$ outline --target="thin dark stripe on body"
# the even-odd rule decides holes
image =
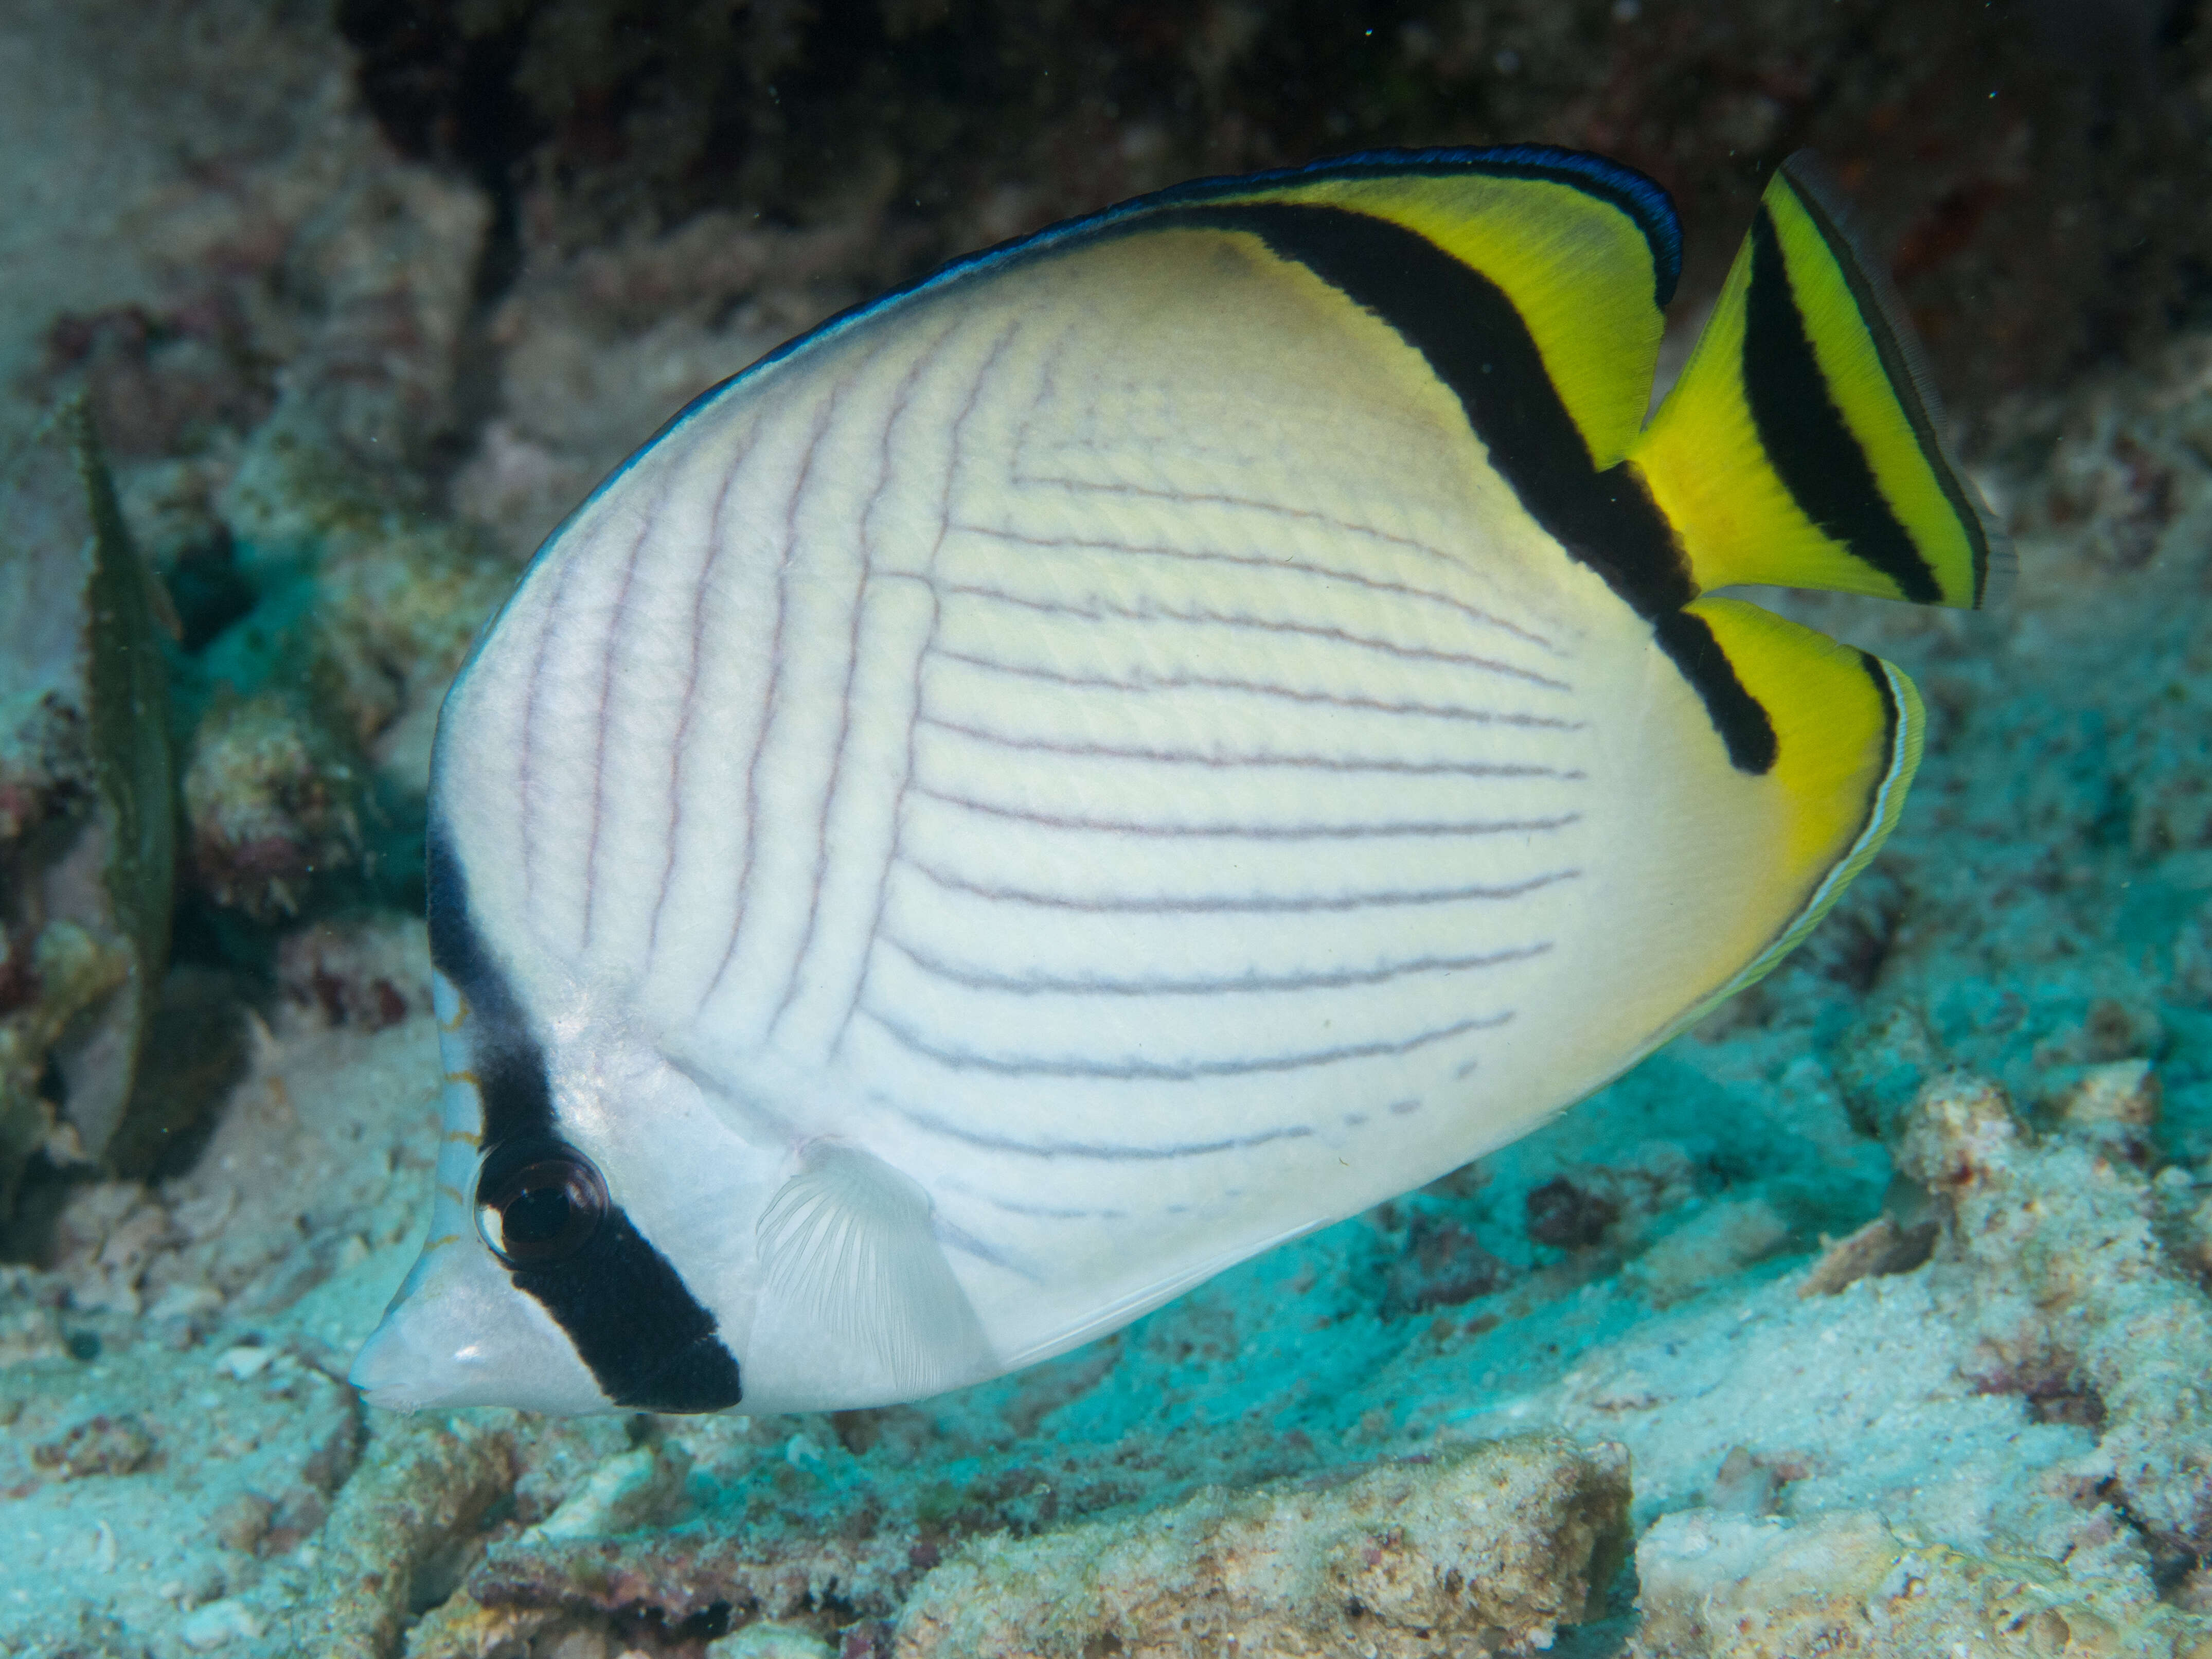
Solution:
[[[585,562],[580,555],[570,554],[558,574],[541,616],[528,673],[518,745],[518,793],[520,799],[520,850],[526,909],[533,915],[538,913],[537,878],[542,815],[538,799],[543,788],[538,727],[553,636],[563,610],[568,586]]]
[[[1353,910],[1372,907],[1477,901],[1507,901],[1581,875],[1580,869],[1554,871],[1513,883],[1443,889],[1405,890],[1378,893],[1287,896],[1267,895],[1211,896],[1196,898],[1139,897],[1078,898],[1004,886],[988,886],[964,879],[902,852],[898,861],[937,885],[984,898],[1036,908],[1107,914],[1201,914],[1213,912],[1299,913]]]
[[[786,666],[784,639],[789,607],[788,575],[798,543],[797,518],[823,439],[833,419],[842,389],[842,384],[823,400],[785,505],[782,543],[776,571],[776,611],[770,633],[769,650],[769,679],[745,769],[744,846],[736,884],[728,939],[720,962],[700,995],[694,1014],[702,1011],[720,987],[733,961],[749,910],[761,831],[759,766],[780,710]]]
[[[1398,702],[1237,678],[1176,672],[1145,675],[1133,680],[1079,673],[1038,665],[1011,664],[939,647],[932,648],[933,658],[983,672],[1077,688],[1143,695],[1188,690],[1231,692],[1359,712],[1434,718],[1479,724],[1556,731],[1584,730],[1587,722],[1561,717],[1472,708],[1449,704]]]
[[[1085,743],[1066,743],[994,732],[968,723],[922,714],[919,723],[996,747],[1024,752],[1212,768],[1287,768],[1352,773],[1377,773],[1418,776],[1460,776],[1496,778],[1541,778],[1564,781],[1584,781],[1581,771],[1512,763],[1401,761],[1366,757],[1340,757],[1260,753],[1204,754]]]
[[[1291,992],[1372,985],[1418,975],[1467,971],[1528,960],[1551,950],[1550,941],[1457,957],[1425,957],[1372,968],[1267,975],[1255,969],[1243,975],[1201,978],[1149,977],[1123,980],[1103,976],[1012,975],[948,963],[889,933],[879,933],[878,939],[930,976],[976,989],[1020,995],[1060,994],[1126,996],[1200,995]]]
[[[951,527],[963,533],[1039,550],[1103,553],[1199,564],[1218,564],[1297,575],[1441,606],[1469,621],[1499,629],[1558,654],[1555,647],[1541,636],[1505,623],[1491,613],[1445,593],[1409,583],[1388,580],[1290,558],[1211,550],[1192,550],[1165,545],[1111,543],[1080,537],[1041,537],[965,522]]]
[[[671,757],[667,841],[659,885],[647,939],[646,965],[648,975],[657,957],[661,926],[672,887],[684,813],[685,763],[696,706],[698,681],[705,648],[704,623],[707,600],[723,550],[724,513],[742,465],[742,457],[725,471],[708,521],[706,553],[692,592],[687,665]]]
[[[1410,660],[1441,662],[1468,667],[1522,681],[1553,691],[1571,692],[1571,684],[1514,665],[1470,654],[1407,644],[1321,625],[1255,617],[1236,613],[1158,606],[1127,608],[1093,596],[1079,603],[1040,599],[976,584],[942,583],[942,592],[1046,613],[1074,616],[1095,621],[1109,617],[1143,622],[1164,622],[1229,628],[1312,637]]]
[[[1375,837],[1445,837],[1541,833],[1579,823],[1582,814],[1572,812],[1526,819],[1451,821],[1395,821],[1376,823],[1252,824],[1212,823],[1164,823],[1056,814],[962,797],[917,783],[909,785],[908,793],[957,809],[1054,830],[1158,837],[1212,837],[1272,841],[1352,840]]]
[[[1085,495],[1123,496],[1181,506],[1222,506],[1314,525],[1332,532],[1369,538],[1429,558],[1456,572],[1464,571],[1464,562],[1458,556],[1414,538],[1376,526],[1346,521],[1314,509],[1212,492],[1172,492],[1122,481],[1092,481],[1013,472],[1008,483],[1023,489],[1054,488]],[[1489,626],[1558,655],[1559,648],[1547,637],[1504,617],[1469,607],[1470,614]],[[1334,574],[1326,568],[1285,562],[1284,568],[1318,574]]]
[[[1149,1146],[1051,1139],[1030,1142],[966,1127],[929,1111],[903,1104],[885,1102],[901,1118],[933,1134],[982,1149],[1049,1159],[1065,1157],[1109,1162],[1152,1162],[1247,1150],[1279,1141],[1307,1139],[1317,1133],[1311,1126],[1294,1125],[1206,1141]]]
[[[858,1012],[894,1038],[902,1047],[948,1068],[1004,1075],[1176,1082],[1299,1070],[1348,1060],[1401,1055],[1468,1032],[1497,1029],[1512,1019],[1511,1012],[1464,1019],[1402,1039],[1343,1045],[1291,1054],[1204,1060],[1163,1061],[988,1054],[971,1050],[946,1048],[924,1040],[916,1030],[863,1002]]]
[[[870,583],[875,568],[875,549],[868,522],[892,479],[892,437],[907,411],[915,387],[944,345],[942,338],[918,356],[902,379],[881,423],[877,447],[878,468],[875,480],[860,512],[860,563],[855,579],[846,643],[844,672],[839,696],[839,721],[829,779],[822,792],[806,915],[799,943],[792,957],[783,994],[768,1024],[771,1038],[796,1000],[816,935],[824,885],[829,878],[830,819],[836,808],[853,725],[854,685],[859,674]]]
[[[609,720],[614,693],[617,658],[623,643],[630,597],[640,561],[654,524],[654,514],[648,513],[641,516],[625,560],[611,611],[602,654],[599,691],[593,736],[593,770],[584,872],[585,895],[581,931],[584,947],[588,951],[593,939],[600,842],[604,815]]]

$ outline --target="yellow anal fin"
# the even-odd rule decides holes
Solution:
[[[1684,608],[1711,633],[1737,685],[1772,730],[1772,763],[1755,778],[1723,774],[1717,756],[1711,788],[1754,791],[1775,854],[1760,869],[1742,872],[1744,933],[1734,948],[1748,955],[1747,965],[1688,1018],[1762,976],[1806,935],[1874,855],[1895,824],[1921,753],[1924,725],[1922,704],[1911,679],[1887,661],[1747,602],[1708,596]]]
[[[1663,191],[1633,171],[1596,157],[1537,147],[1486,150],[1378,153],[1267,178],[1249,186],[1170,197],[1225,205],[1258,203],[1336,209],[1384,222],[1421,236],[1500,289],[1527,329],[1551,381],[1583,439],[1593,469],[1601,471],[1622,459],[1643,423],[1678,261],[1679,229]]]
[[[1700,591],[1745,582],[1826,588],[1961,608],[1988,604],[2009,570],[2010,548],[1946,448],[1917,344],[1885,281],[1856,247],[1808,157],[1798,155],[1776,174],[1684,374],[1629,454],[1678,534]]]

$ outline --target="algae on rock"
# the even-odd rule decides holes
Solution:
[[[57,1151],[97,1158],[117,1132],[130,1101],[142,1042],[167,962],[174,878],[174,786],[164,658],[156,619],[165,610],[154,579],[131,544],[86,407],[79,401],[48,416],[0,470],[0,590],[7,598],[7,701],[47,714],[40,753],[8,755],[0,788],[14,794],[10,841],[0,848],[9,874],[7,928],[27,944],[9,951],[10,979],[23,988],[0,1043],[0,1212],[4,1214],[25,1160],[62,1131]],[[51,1063],[65,1089],[58,1124],[39,1085]]]
[[[1474,1656],[1549,1647],[1558,1626],[1582,1621],[1602,1595],[1628,1548],[1629,1460],[1617,1445],[1582,1446],[1555,1435],[1524,1437],[1237,1492],[1209,1487],[1163,1511],[1077,1525],[1019,1541],[1000,1534],[974,1541],[916,1586],[900,1616],[894,1650],[900,1659],[1073,1659],[1105,1650],[1135,1659],[1177,1659],[1232,1649],[1296,1656],[1356,1652],[1383,1659],[1450,1650]]]
[[[325,1659],[382,1659],[394,1650],[414,1604],[445,1601],[443,1594],[423,1595],[417,1577],[437,1571],[437,1553],[472,1534],[486,1512],[512,1489],[515,1456],[509,1427],[428,1417],[383,1427],[338,1498],[323,1534],[320,1573],[309,1591],[293,1607],[286,1651],[323,1656]]]
[[[1853,1654],[1863,1659],[1919,1659],[1951,1653],[2021,1659],[2212,1659],[2212,1620],[2191,1617],[2159,1601],[2145,1581],[2075,1575],[2044,1558],[1966,1552],[1900,1537],[1879,1516],[1862,1511],[1823,1514],[1796,1523],[1689,1510],[1663,1517],[1649,1530],[1636,1551],[1643,1618],[1626,1650],[1630,1659],[1798,1659],[1814,1653]]]
[[[1989,1391],[2022,1394],[2048,1411],[2073,1409],[2100,1430],[2099,1453],[2133,1521],[2160,1550],[2200,1559],[2212,1549],[2212,1304],[2165,1253],[2155,1232],[2154,1184],[2132,1162],[2106,1156],[2102,1139],[2114,1124],[2148,1126],[2152,1109],[2146,1069],[2121,1061],[2113,1078],[2074,1098],[2105,1100],[2109,1109],[2094,1139],[2032,1140],[1994,1085],[1962,1076],[1931,1084],[1908,1123],[1899,1155],[1901,1170],[1951,1202],[1953,1223],[1935,1269],[1939,1292],[1972,1348],[1971,1364]]]
[[[310,881],[356,863],[361,846],[353,769],[300,701],[280,691],[264,691],[249,698],[218,697],[200,722],[183,786],[194,875],[200,887],[215,901],[264,922],[296,915]]]
[[[1841,1510],[1789,1517],[1685,1510],[1658,1518],[1637,1547],[1642,1619],[1627,1650],[1636,1659],[1790,1659],[1807,1652],[1849,1652],[1879,1659],[1960,1652],[2045,1659],[2094,1655],[2130,1659],[2212,1659],[2212,1619],[2160,1589],[2160,1571],[2202,1559],[2212,1526],[2212,1307],[2159,1242],[2157,1187],[2142,1169],[2159,1103],[2156,1075],[2142,1062],[2123,1060],[2094,1069],[2060,1099],[2052,1136],[2035,1138],[1995,1085],[1961,1073],[1936,1078],[1899,1116],[1899,1170],[1935,1194],[1946,1218],[1929,1282],[1961,1346],[1961,1370],[1987,1393],[2025,1395],[2033,1415],[2095,1429],[2096,1450],[2068,1466],[2043,1497],[2004,1518],[2002,1545],[1968,1549],[1917,1536],[1873,1510]]]

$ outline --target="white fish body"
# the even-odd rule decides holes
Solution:
[[[814,1409],[915,1398],[1029,1364],[1119,1326],[1230,1263],[1402,1191],[1516,1137],[1613,1076],[1801,932],[1892,821],[1917,737],[1909,685],[1851,665],[1857,696],[1888,714],[1826,817],[1731,753],[1712,696],[1607,572],[1571,554],[1416,337],[1261,234],[1202,216],[1067,234],[935,280],[749,372],[674,421],[548,542],[454,689],[442,719],[433,785],[432,909],[450,1082],[434,1237],[356,1373],[377,1403]],[[1620,349],[1656,346],[1647,289]]]

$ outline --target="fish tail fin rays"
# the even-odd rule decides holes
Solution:
[[[995,1370],[981,1328],[934,1234],[930,1198],[902,1171],[855,1147],[821,1140],[806,1147],[800,1169],[772,1196],[757,1226],[763,1269],[761,1303],[748,1348],[747,1401],[761,1410],[789,1409],[788,1400],[864,1406],[921,1398],[976,1380]]]
[[[1499,289],[1522,319],[1598,471],[1620,462],[1642,425],[1680,258],[1680,225],[1664,190],[1633,170],[1599,157],[1547,147],[1517,146],[1500,149],[1375,152],[1246,180],[1205,181],[1153,198],[1161,209],[1265,204],[1334,209],[1386,222],[1425,239]]]
[[[1737,720],[1756,728],[1747,732],[1721,730],[1728,754],[1714,744],[1699,792],[1725,810],[1758,818],[1758,843],[1771,849],[1755,870],[1713,869],[1709,877],[1740,896],[1736,925],[1724,928],[1727,959],[1747,964],[1682,1016],[1673,1029],[1687,1026],[1717,1002],[1763,977],[1808,933],[1879,849],[1897,822],[1924,742],[1924,715],[1918,695],[1910,678],[1887,661],[1749,603],[1721,596],[1696,599],[1680,613],[1706,649],[1719,654],[1741,699]],[[1746,767],[1747,750],[1763,765]]]
[[[1855,240],[1838,198],[1809,155],[1800,153],[1772,179],[1711,318],[1678,381],[1628,454],[1675,531],[1701,592],[1742,582],[1823,588],[1962,608],[1985,607],[2001,598],[2011,576],[2010,544],[1941,438],[1942,415],[1917,342],[1886,279]]]

